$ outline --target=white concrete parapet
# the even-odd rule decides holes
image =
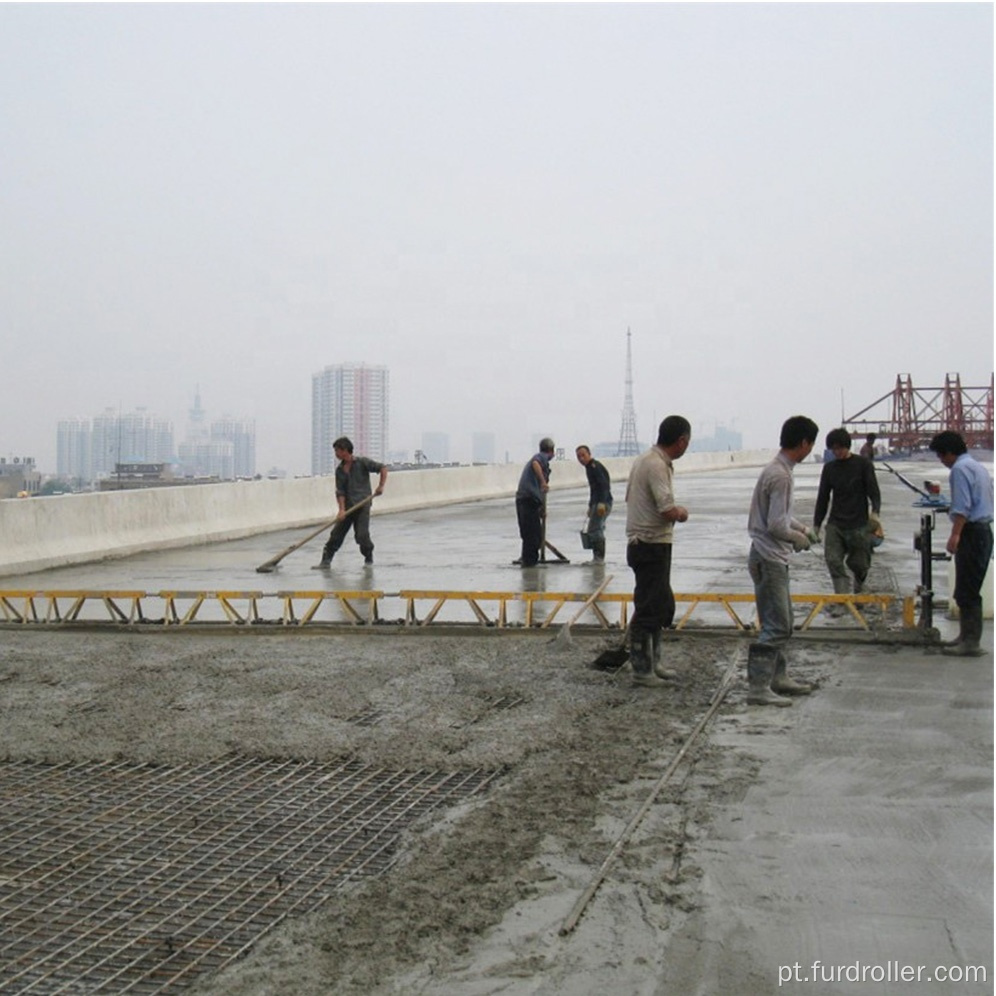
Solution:
[[[0,576],[39,571],[54,567],[121,557],[142,551],[172,548],[239,538],[253,534],[318,524],[335,516],[333,477],[268,480],[155,488],[141,490],[0,500]],[[375,502],[374,515],[513,495],[523,464],[507,464],[400,471],[390,474],[384,494]],[[775,455],[773,450],[687,454],[675,465],[678,474],[763,465]],[[550,486],[555,490],[586,486],[585,470],[573,459],[555,462]],[[614,481],[625,482],[632,458],[612,458],[603,460]]]

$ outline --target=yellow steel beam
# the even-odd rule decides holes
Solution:
[[[260,603],[276,598],[281,602],[280,623],[299,626],[313,622],[323,603],[334,602],[353,626],[379,621],[379,603],[386,596],[383,591],[282,591],[274,593],[255,591],[195,591],[166,590],[155,592],[124,590],[24,590],[0,591],[0,620],[14,624],[78,622],[88,602],[101,601],[113,623],[146,622],[150,614],[143,607],[143,600],[159,598],[163,605],[163,625],[188,625],[200,620],[204,604],[217,604],[225,620],[234,625],[247,625],[264,621]],[[405,624],[425,627],[435,622],[448,602],[466,603],[480,626],[507,627],[509,603],[518,602],[524,606],[524,628],[548,629],[566,603],[590,600],[590,594],[575,592],[464,591],[426,589],[407,589],[390,595],[405,600]],[[849,594],[795,593],[792,602],[810,607],[799,629],[807,630],[828,605],[842,605],[861,628],[870,629],[869,623],[860,610],[868,605],[879,609],[883,617],[892,605],[901,604],[903,627],[915,628],[915,598],[881,593]],[[684,629],[700,606],[720,605],[739,631],[756,630],[756,619],[747,620],[742,607],[755,605],[753,593],[680,593],[675,594],[676,603],[685,606],[675,628]],[[601,628],[611,628],[606,607],[619,605],[618,627],[625,630],[632,594],[628,592],[601,593],[590,607]],[[423,619],[417,618],[418,601],[431,601],[431,607]],[[294,600],[307,600],[308,604],[300,616],[295,610]],[[537,609],[542,606],[548,610],[543,619],[537,622]],[[496,603],[495,615],[488,613],[487,603]],[[355,603],[366,603],[362,612]]]

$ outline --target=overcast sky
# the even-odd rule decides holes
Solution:
[[[748,447],[774,445],[785,416],[807,413],[826,431],[850,415],[891,389],[899,372],[928,387],[957,371],[965,384],[988,384],[993,365],[993,9],[991,4],[887,4],[273,5],[0,5],[0,312],[4,341],[0,401],[0,455],[34,455],[43,472],[54,472],[57,420],[139,405],[173,419],[179,443],[198,383],[206,413],[256,418],[258,468],[310,472],[310,375],[329,364],[358,360],[391,368],[391,450],[415,450],[424,431],[450,432],[452,458],[468,459],[472,431],[494,431],[500,456],[525,461],[537,434],[552,434],[560,445],[618,439],[624,396],[626,329],[632,329],[634,398],[641,441],[667,413],[685,414],[699,435],[711,435],[716,422],[740,430]]]

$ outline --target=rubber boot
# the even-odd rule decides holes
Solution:
[[[653,667],[653,671],[656,676],[664,680],[673,680],[677,679],[678,675],[676,671],[664,667],[662,661],[662,632],[659,630],[652,634],[651,649],[651,659]]]
[[[960,607],[960,634],[959,641],[952,646],[942,648],[942,654],[946,656],[959,657],[982,657],[984,653],[980,646],[982,627],[982,610],[980,606]]]
[[[754,643],[750,645],[747,665],[749,685],[747,699],[747,705],[770,705],[783,707],[792,706],[792,700],[781,696],[772,691],[771,686],[776,664],[777,649],[765,644]]]
[[[631,634],[630,661],[633,672],[633,685],[647,687],[662,687],[667,683],[654,673],[652,657],[652,641],[651,634],[641,631],[633,630]]]
[[[808,682],[795,680],[787,675],[787,662],[784,654],[780,649],[776,651],[776,658],[774,676],[770,686],[773,691],[782,695],[810,695],[814,687]]]
[[[328,545],[326,545],[323,550],[320,562],[311,569],[325,570],[330,568],[333,554],[330,551]]]
[[[965,642],[966,630],[966,623],[964,611],[959,608],[959,633],[955,638],[941,642],[942,653],[947,653],[947,648],[955,648],[960,646]]]
[[[599,539],[592,542],[593,560],[594,563],[604,563],[605,557],[605,539]]]

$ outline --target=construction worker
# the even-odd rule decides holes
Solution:
[[[609,471],[593,457],[588,446],[580,444],[576,449],[577,460],[585,467],[589,488],[588,516],[585,531],[592,553],[593,563],[605,563],[605,531],[606,521],[612,509],[613,501]]]
[[[807,417],[799,415],[786,420],[781,429],[779,454],[762,470],[752,495],[748,523],[751,544],[747,567],[754,584],[756,606],[760,627],[758,641],[750,645],[748,655],[748,705],[791,706],[791,699],[783,696],[809,694],[813,687],[808,683],[795,681],[787,676],[784,648],[793,631],[793,617],[789,577],[789,560],[793,552],[808,550],[819,538],[814,529],[808,528],[793,516],[793,471],[811,452],[818,434],[818,425]]]
[[[544,524],[546,508],[546,499],[551,471],[550,462],[555,452],[555,442],[546,436],[540,441],[539,450],[523,468],[516,493],[516,510],[521,540],[521,558],[514,562],[524,567],[532,567],[538,564],[544,543]]]
[[[642,686],[661,686],[676,674],[664,668],[661,661],[661,630],[671,626],[675,612],[675,601],[670,581],[674,525],[688,520],[688,510],[675,502],[673,487],[673,462],[683,456],[691,442],[691,425],[684,417],[671,414],[660,423],[657,443],[633,462],[627,485],[627,562],[635,574],[632,618],[630,625],[630,657],[634,684]]]
[[[845,428],[835,428],[827,434],[826,445],[833,455],[833,459],[823,464],[812,524],[818,536],[829,508],[825,535],[823,539],[826,562],[836,594],[848,594],[852,588],[854,593],[862,593],[870,567],[873,532],[881,532],[880,508],[882,499],[871,459],[851,453],[852,437]],[[830,614],[839,615],[846,611],[844,605],[830,605]]]
[[[343,436],[334,441],[333,448],[336,457],[339,461],[335,471],[335,495],[338,505],[338,515],[322,554],[321,560],[315,569],[328,569],[334,556],[340,548],[351,527],[354,531],[354,539],[359,546],[366,565],[372,565],[374,548],[369,529],[370,515],[370,506],[369,502],[347,515],[348,511],[365,499],[382,494],[388,474],[388,467],[365,456],[354,456],[353,444],[348,437]],[[371,473],[379,473],[379,481],[375,489],[371,491]]]
[[[965,441],[958,432],[948,430],[935,435],[930,443],[930,448],[950,472],[951,505],[948,512],[951,523],[951,531],[946,544],[946,551],[955,558],[955,581],[954,600],[959,610],[959,637],[951,644],[941,649],[948,656],[975,657],[984,654],[980,645],[983,622],[983,602],[981,592],[993,553],[993,481],[986,469],[968,454]]]

